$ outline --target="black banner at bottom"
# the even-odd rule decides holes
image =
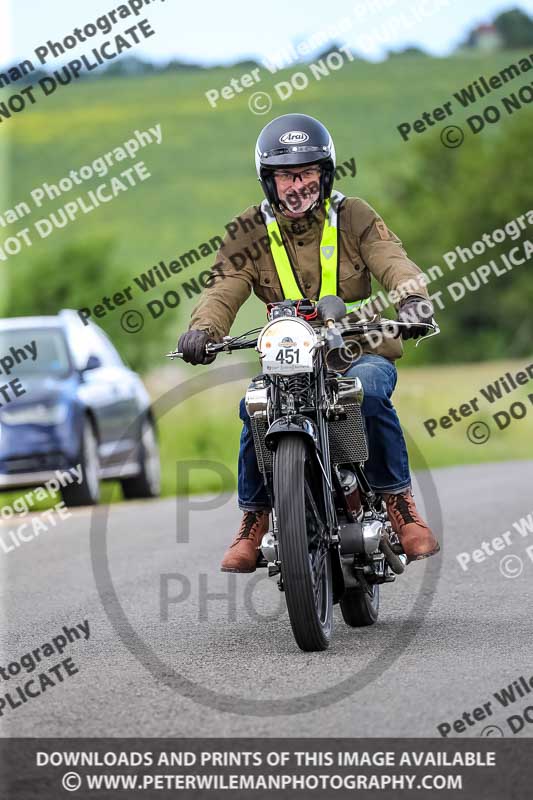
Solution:
[[[414,739],[208,738],[180,739],[67,739],[39,738],[1,739],[0,796],[3,800],[54,800],[69,796],[79,798],[189,798],[299,798],[424,798],[428,797],[491,800],[525,800],[532,796],[533,770],[533,741],[529,739],[511,740],[496,737],[470,740]]]

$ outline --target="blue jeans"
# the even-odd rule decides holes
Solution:
[[[362,409],[365,421],[369,448],[369,458],[365,464],[365,474],[375,492],[398,493],[410,487],[411,483],[406,444],[397,414],[391,402],[391,396],[397,383],[397,371],[393,363],[381,356],[364,354],[348,369],[345,375],[359,378],[364,388],[364,399]],[[238,470],[238,504],[240,509],[249,511],[270,510],[270,503],[262,475],[257,464],[250,422],[243,397],[240,403],[240,418],[243,422],[240,443]]]

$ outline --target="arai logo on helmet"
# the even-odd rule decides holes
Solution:
[[[305,142],[309,140],[309,137],[307,133],[300,131],[289,131],[281,136],[279,140],[281,144],[300,144]]]

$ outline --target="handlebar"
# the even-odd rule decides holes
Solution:
[[[219,353],[223,351],[228,352],[256,347],[258,336],[244,341],[238,341],[251,334],[259,334],[263,326],[236,336],[227,336],[219,343],[208,343],[205,349],[207,354]],[[393,328],[411,327],[413,323],[394,320],[384,320],[386,321],[362,323],[338,330],[341,336],[351,335],[363,335],[374,332],[385,332]],[[416,341],[415,348],[424,340],[440,333],[440,329],[434,318],[431,323],[416,323],[417,327],[424,327],[428,328],[428,333]],[[183,358],[183,354],[176,350],[165,355],[172,360],[176,358]]]

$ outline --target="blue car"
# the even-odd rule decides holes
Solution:
[[[160,468],[156,429],[148,394],[139,376],[124,365],[118,353],[102,330],[92,323],[85,325],[74,310],[62,310],[57,316],[23,317],[0,320],[0,491],[38,486],[60,474],[80,466],[80,479],[62,487],[61,491],[65,504],[71,506],[97,504],[100,496],[99,480],[120,480],[125,498],[145,498],[158,496],[160,491]]]

